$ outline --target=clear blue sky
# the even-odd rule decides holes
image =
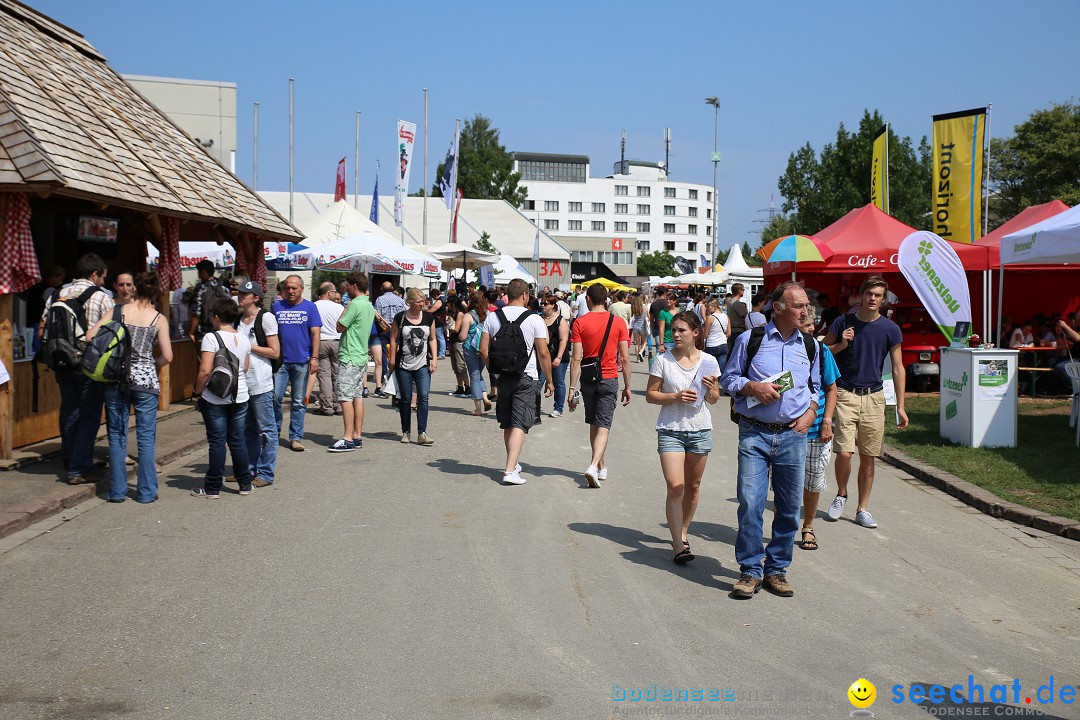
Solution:
[[[508,150],[588,154],[595,176],[607,174],[618,157],[620,130],[628,130],[628,157],[662,161],[664,127],[672,127],[671,179],[710,184],[714,112],[704,97],[720,96],[719,237],[722,245],[752,240],[790,152],[808,141],[818,150],[833,138],[840,121],[855,127],[864,108],[879,109],[899,135],[917,138],[931,133],[931,115],[993,104],[992,136],[1006,136],[1034,110],[1075,98],[1080,86],[1074,39],[1080,24],[1078,0],[844,2],[564,2],[345,2],[80,0],[28,0],[31,6],[84,34],[118,72],[235,82],[238,86],[238,175],[251,183],[253,102],[260,102],[259,189],[288,190],[288,77],[296,78],[296,190],[332,192],[337,160],[347,156],[349,193],[352,189],[356,110],[362,111],[360,192],[371,193],[376,159],[393,168],[395,118],[422,123],[422,87],[430,88],[430,175],[451,143],[455,117],[490,116]],[[411,191],[422,185],[422,135],[418,133]],[[381,191],[392,191],[392,175],[385,171]]]

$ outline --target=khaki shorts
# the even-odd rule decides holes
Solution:
[[[833,443],[833,453],[852,453],[858,450],[858,454],[866,456],[877,457],[881,454],[884,434],[885,416],[885,402],[884,393],[880,391],[867,395],[858,395],[838,387],[837,392],[836,418]]]

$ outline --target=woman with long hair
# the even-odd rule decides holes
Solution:
[[[566,395],[566,373],[569,366],[570,356],[569,324],[562,317],[559,311],[557,298],[553,295],[547,294],[542,301],[543,318],[548,330],[548,344],[551,360],[554,389],[554,407],[549,417],[556,418],[562,416]],[[542,371],[539,384],[543,384]]]
[[[464,356],[470,379],[469,385],[474,405],[474,415],[481,416],[492,407],[483,376],[484,364],[479,354],[479,343],[483,325],[489,310],[489,303],[486,296],[480,292],[474,292],[469,301],[470,311],[462,314],[458,330],[458,336],[463,345]]]
[[[720,311],[720,304],[717,299],[713,298],[707,302],[707,312],[704,323],[703,332],[705,339],[704,350],[716,358],[721,369],[725,366],[729,348],[728,342],[731,332],[729,319],[726,314]]]
[[[438,351],[435,315],[425,310],[426,300],[424,292],[417,288],[411,288],[406,295],[406,310],[398,313],[395,317],[390,330],[389,362],[395,373],[399,395],[399,410],[402,432],[401,443],[410,443],[412,408],[410,401],[415,391],[418,435],[417,444],[425,446],[435,443],[427,434],[427,425],[429,410],[429,397],[431,376],[437,369]]]
[[[157,273],[143,272],[133,276],[134,296],[132,301],[116,307],[113,314],[104,316],[86,335],[91,339],[107,321],[118,320],[132,339],[127,381],[105,385],[106,418],[109,440],[109,502],[120,503],[126,499],[128,489],[126,471],[128,421],[130,410],[134,408],[138,454],[136,501],[143,504],[154,502],[159,494],[155,452],[157,411],[160,388],[157,369],[170,363],[173,357],[170,339],[168,320],[157,310],[154,303],[160,298],[161,292]],[[158,357],[154,357],[155,344],[159,349]]]
[[[666,514],[676,564],[683,564],[694,559],[688,539],[688,529],[697,508],[701,480],[712,445],[712,417],[704,403],[715,404],[720,397],[719,384],[720,367],[713,356],[703,352],[704,338],[700,320],[693,310],[679,313],[671,320],[672,342],[669,350],[656,359],[650,372],[646,395],[647,403],[662,405],[656,425],[661,466],[667,487]]]
[[[632,334],[632,341],[636,358],[638,362],[642,362],[646,347],[648,334],[647,329],[647,324],[648,316],[646,312],[644,301],[640,293],[635,293],[632,299],[631,306],[631,320],[630,327]]]

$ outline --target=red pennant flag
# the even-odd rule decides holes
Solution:
[[[342,158],[339,162],[337,170],[334,198],[335,202],[346,199],[346,159]]]

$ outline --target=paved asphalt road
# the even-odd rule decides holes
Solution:
[[[893,686],[919,684],[982,684],[985,705],[935,705],[937,714],[1000,717],[1014,709],[990,702],[993,684],[1009,684],[1008,706],[1038,707],[1049,717],[1080,718],[1080,705],[1060,703],[1061,686],[1080,680],[1080,587],[1078,543],[1055,537],[1033,537],[881,466],[873,506],[880,529],[819,521],[821,550],[796,552],[790,576],[797,594],[789,600],[763,593],[742,603],[726,596],[734,579],[736,432],[721,404],[715,413],[717,434],[691,539],[698,560],[682,568],[671,563],[653,426],[657,411],[637,393],[630,407],[618,409],[609,458],[611,476],[601,490],[589,490],[579,474],[587,463],[587,436],[580,412],[545,422],[530,435],[522,461],[528,484],[508,488],[497,483],[503,452],[496,422],[466,415],[467,402],[449,398],[448,363],[436,375],[431,448],[397,443],[398,420],[388,407],[369,402],[364,450],[337,456],[321,451],[340,427],[338,418],[309,417],[307,453],[281,452],[278,485],[245,498],[231,493],[214,502],[188,497],[206,462],[196,455],[165,468],[160,502],[150,506],[101,504],[0,557],[0,718],[193,718],[604,718],[639,712],[789,718],[848,717],[847,687],[862,676],[877,685],[876,717],[923,717],[923,706],[893,703]],[[632,702],[633,692],[656,686],[732,690],[734,701]],[[1055,704],[1040,706],[1033,692],[1054,676]],[[635,366],[635,386],[644,388],[643,366]],[[1023,684],[1017,701],[1011,696],[1014,678]]]

